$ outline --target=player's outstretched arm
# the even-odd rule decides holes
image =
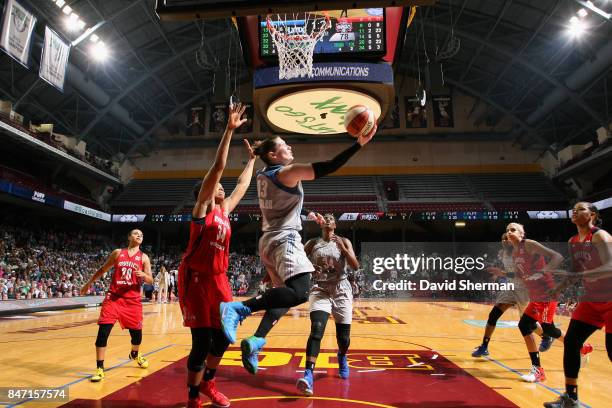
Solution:
[[[305,164],[303,163],[296,163],[286,166],[278,172],[278,180],[283,184],[289,187],[294,187],[302,180],[314,180],[335,172],[347,162],[360,148],[371,140],[372,136],[368,137],[361,137],[352,145],[331,159],[326,161]]]
[[[247,139],[243,139],[244,143],[249,155],[249,159],[244,169],[238,179],[236,187],[228,198],[224,201],[224,209],[227,214],[234,210],[246,193],[252,180],[254,164],[257,156],[253,152],[253,150]]]
[[[115,262],[118,257],[121,250],[116,248],[110,255],[102,267],[96,271],[92,277],[84,284],[79,293],[84,296],[87,292],[93,283],[103,275],[113,266]]]
[[[246,122],[247,119],[242,117],[247,107],[241,104],[231,105],[227,125],[216,153],[215,160],[212,166],[204,178],[192,213],[193,218],[201,218],[206,215],[206,211],[207,203],[212,200],[216,185],[220,182],[221,176],[226,165],[229,147],[234,130]]]

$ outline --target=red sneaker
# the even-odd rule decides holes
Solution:
[[[188,399],[187,407],[185,408],[201,408],[202,404],[202,403],[199,397],[195,399]]]
[[[211,406],[217,408],[226,408],[230,407],[230,402],[228,398],[223,394],[217,390],[216,385],[215,378],[209,381],[202,381],[200,385],[200,392],[206,396],[211,400]]]

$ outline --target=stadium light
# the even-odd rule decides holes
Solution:
[[[62,12],[67,15],[70,15],[72,12],[73,11],[71,7],[67,5],[62,8]]]
[[[56,0],[54,1],[57,7],[62,8],[65,4],[66,3],[65,0]]]
[[[582,36],[586,30],[586,23],[582,20],[577,17],[578,16],[574,16],[570,18],[569,23],[568,31],[569,35],[573,38],[578,38]]]
[[[581,18],[583,18],[587,16],[588,15],[588,11],[587,13],[586,9],[582,8],[579,11],[578,9],[577,15]]]
[[[83,30],[85,28],[86,24],[83,20],[79,19],[78,18],[77,23],[79,30]]]
[[[91,55],[96,61],[101,62],[105,61],[108,57],[109,53],[108,49],[103,41],[99,41],[92,45],[92,46],[90,51]]]
[[[67,17],[65,22],[66,28],[70,31],[74,32],[75,31],[79,31],[79,21],[81,21],[76,13],[72,13]]]
[[[93,34],[90,36],[90,40],[93,44],[94,43],[98,42],[99,38],[99,36],[95,34]]]
[[[466,226],[466,222],[464,221],[456,221],[455,224],[454,224],[456,228],[464,228]]]

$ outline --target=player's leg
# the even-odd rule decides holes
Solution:
[[[481,345],[475,348],[472,353],[472,357],[480,357],[489,355],[488,346],[490,340],[496,328],[496,324],[499,319],[513,304],[509,303],[499,303],[494,305],[489,314],[486,326],[485,327],[485,331]]]
[[[537,319],[539,315],[536,310],[537,306],[532,303],[530,303],[525,312],[521,317],[518,326],[523,337],[531,360],[532,368],[528,374],[521,376],[522,379],[527,382],[539,382],[545,380],[545,376],[543,368],[541,366],[539,352],[535,340],[534,332],[537,326]]]
[[[223,355],[229,345],[229,343],[221,330],[212,328],[210,331],[211,341],[210,346],[210,350],[206,357],[202,380],[200,384],[200,392],[205,395],[211,400],[212,406],[220,408],[229,407],[230,403],[229,399],[223,394],[217,390],[215,378],[216,372]]]
[[[581,349],[584,343],[599,327],[592,325],[577,320],[571,319],[565,338],[564,343],[563,364],[564,368],[566,392],[557,400],[545,403],[544,406],[550,408],[579,407],[578,396],[578,386],[577,381],[581,363]],[[608,341],[608,336],[612,336],[607,335],[606,341]]]
[[[93,382],[99,382],[105,377],[104,372],[104,367],[105,353],[107,345],[107,341],[113,327],[114,323],[103,323],[99,325],[98,333],[95,344],[96,348],[96,374],[89,379]]]
[[[210,328],[191,328],[192,346],[187,361],[188,408],[199,408],[201,405],[199,397],[200,390],[200,386],[203,376],[204,363],[210,349],[212,340]]]
[[[322,310],[314,310],[310,312],[311,328],[306,347],[306,358],[304,374],[303,378],[298,379],[296,386],[301,393],[307,395],[312,395],[314,391],[314,377],[313,373],[318,355],[320,351],[320,344],[324,334],[326,325],[330,314],[326,311]]]
[[[105,378],[104,369],[104,361],[108,338],[115,323],[119,318],[119,306],[116,301],[111,298],[108,294],[104,301],[103,301],[98,322],[99,327],[95,344],[96,346],[96,374],[92,376],[90,380],[93,382],[98,382]]]
[[[352,287],[348,281],[342,281],[336,288],[332,301],[332,313],[336,327],[336,337],[338,348],[338,354],[339,376],[344,379],[348,379],[350,372],[346,354],[350,345],[350,333],[352,320],[353,302]]]

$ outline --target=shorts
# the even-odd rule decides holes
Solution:
[[[305,273],[309,273],[314,271],[314,267],[306,255],[304,249],[299,232],[295,230],[282,230],[274,231],[264,232],[259,241],[259,252],[261,260],[267,271],[274,286],[279,287],[284,286],[284,282],[293,277]]]
[[[130,298],[118,297],[110,293],[107,293],[101,309],[98,324],[115,324],[118,320],[122,329],[142,330],[143,314],[142,305],[140,297],[136,298]]]
[[[551,301],[549,302],[530,302],[524,312],[524,314],[534,319],[541,323],[553,323],[554,317],[556,310],[558,301]]]
[[[580,302],[572,315],[572,319],[600,328],[606,327],[606,333],[612,333],[612,302]]]
[[[181,283],[183,278],[184,268],[182,264],[179,268],[179,288],[182,292],[178,299],[183,316],[183,325],[186,327],[197,328],[204,327],[221,329],[220,312],[220,302],[232,302],[232,293],[226,273],[216,274],[204,273],[191,270],[189,283],[184,288]]]
[[[526,288],[520,281],[514,280],[509,280],[508,283],[513,283],[515,288],[514,290],[502,291],[498,294],[495,304],[509,304],[516,305],[519,310],[524,310],[529,302],[529,295]]]
[[[353,296],[351,284],[345,278],[336,284],[328,285],[324,285],[315,284],[311,289],[309,297],[310,307],[310,312],[319,311],[323,311],[333,316],[335,323],[342,324],[351,324],[352,320],[353,302]]]

